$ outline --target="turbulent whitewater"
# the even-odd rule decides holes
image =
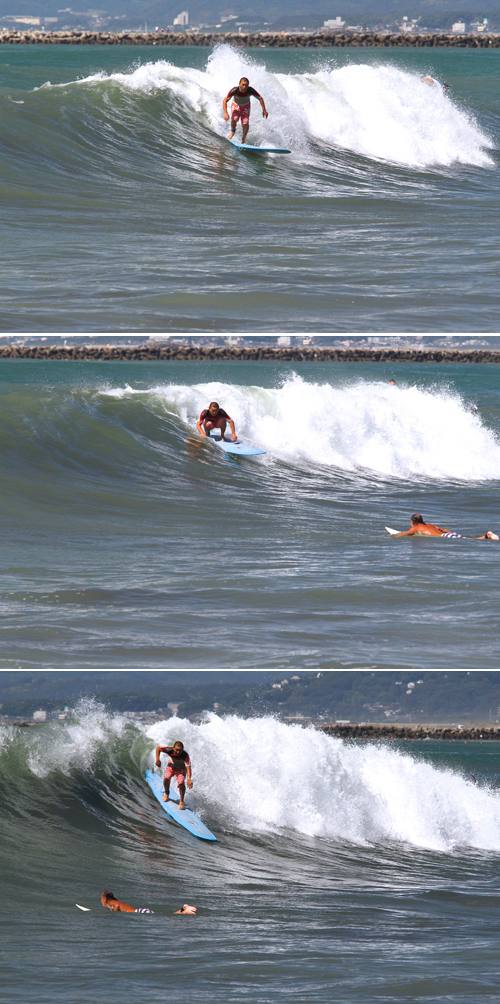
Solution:
[[[491,139],[478,127],[470,113],[456,104],[438,87],[423,83],[420,77],[390,65],[365,65],[335,66],[309,73],[272,73],[255,57],[221,44],[208,59],[205,70],[181,68],[165,60],[145,63],[127,73],[97,74],[75,82],[79,88],[96,87],[103,99],[112,101],[115,88],[153,98],[162,92],[172,100],[174,114],[195,120],[198,126],[223,136],[224,124],[221,114],[221,103],[228,90],[228,80],[238,80],[244,70],[250,76],[252,85],[264,95],[272,113],[268,122],[263,121],[257,106],[252,115],[252,139],[255,143],[290,147],[297,159],[313,163],[327,147],[338,148],[367,157],[413,167],[445,166],[457,163],[491,168],[493,162],[487,151],[493,147]],[[76,84],[58,84],[60,90]]]
[[[213,382],[191,386],[171,384],[156,386],[147,391],[119,388],[106,390],[105,394],[114,397],[124,405],[138,399],[148,408],[179,417],[186,426],[192,425],[210,400],[222,401],[244,439],[266,450],[272,457],[302,464],[327,465],[349,471],[365,468],[382,475],[403,478],[421,477],[472,481],[500,478],[500,445],[497,432],[485,426],[475,406],[447,386],[423,387],[408,384],[394,387],[385,382],[364,380],[327,382],[306,381],[295,374],[275,388],[269,388]]]

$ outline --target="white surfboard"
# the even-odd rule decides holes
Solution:
[[[400,531],[398,530],[396,530],[386,526],[385,528],[387,532],[391,535],[396,535],[400,533]]]
[[[245,143],[244,144],[232,138],[226,137],[226,138],[237,150],[242,151],[261,154],[265,153],[280,154],[290,154],[291,150],[284,148],[279,148],[268,146],[256,146]]]
[[[85,912],[91,912],[90,908],[87,908],[79,904],[75,904],[76,907]]]

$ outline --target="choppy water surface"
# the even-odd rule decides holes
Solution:
[[[496,51],[377,50],[317,52],[215,49],[4,46],[0,53],[0,99],[2,110],[0,149],[0,195],[3,205],[0,239],[3,294],[0,330],[145,330],[494,331],[498,329],[497,221],[499,204],[498,157],[500,78]],[[251,119],[251,141],[290,147],[290,157],[264,158],[238,154],[226,142],[221,99],[244,72],[265,98],[271,117],[264,123],[257,103]],[[421,82],[428,73],[450,84],[449,94]]]
[[[1,664],[5,667],[319,667],[498,668],[498,544],[472,540],[391,540],[383,527],[408,528],[412,512],[469,537],[500,529],[498,506],[500,467],[498,367],[488,366],[305,364],[300,366],[251,363],[102,364],[3,360],[0,365],[0,445],[2,452]],[[268,451],[262,458],[231,458],[200,438],[193,428],[200,412],[214,398],[230,413],[242,438]]]
[[[348,743],[267,718],[248,721],[212,716],[199,728],[182,719],[140,728],[88,701],[78,708],[76,722],[24,731],[1,728],[0,853],[3,874],[2,999],[11,1002],[106,1003],[126,995],[147,1002],[164,1001],[166,992],[180,1001],[287,1002],[445,1001],[462,1004],[496,1000],[500,964],[498,906],[500,824],[498,743]],[[155,745],[181,737],[192,756],[195,787],[190,802],[216,834],[217,844],[206,845],[168,821],[143,780]],[[105,887],[133,905],[153,908],[155,916],[112,914],[100,907],[99,896]],[[172,916],[184,901],[198,906],[197,918]],[[75,909],[75,901],[91,909],[85,914]]]

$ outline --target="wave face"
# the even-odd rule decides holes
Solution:
[[[275,389],[215,382],[191,385],[169,384],[145,391],[116,388],[103,392],[125,403],[139,398],[154,409],[162,407],[191,427],[209,400],[221,400],[235,422],[241,436],[264,449],[272,456],[292,463],[329,466],[348,472],[365,469],[386,477],[445,479],[476,481],[500,478],[500,444],[496,433],[484,425],[480,416],[460,394],[446,387],[390,386],[383,382],[358,380],[335,385],[308,381],[295,374]]]
[[[406,743],[406,749],[342,741],[267,718],[225,720],[210,714],[200,727],[179,718],[140,727],[89,699],[78,704],[73,721],[25,730],[0,727],[0,865],[2,869],[2,945],[8,961],[2,974],[2,993],[15,1004],[101,1004],[111,978],[113,999],[132,997],[153,1004],[165,998],[165,986],[179,1004],[259,1003],[275,1000],[331,1004],[332,999],[361,1004],[373,999],[373,986],[380,1000],[451,1000],[465,1004],[495,997],[490,964],[496,959],[500,831],[496,743]],[[188,799],[216,835],[217,843],[200,842],[168,819],[143,779],[155,746],[182,737],[193,759],[194,789]],[[106,888],[131,905],[155,911],[149,915],[113,914],[101,909],[100,893]],[[198,906],[198,917],[180,918],[173,914],[185,901]]]
[[[313,333],[490,332],[498,328],[495,296],[499,178],[496,168],[500,121],[494,100],[494,53],[381,50],[324,51],[203,49],[96,46],[44,46],[18,46],[15,66],[0,67],[3,142],[0,173],[5,209],[0,225],[0,264],[4,277],[1,324],[4,331],[43,332],[309,332]],[[265,97],[270,115],[265,121],[255,100],[249,139],[256,145],[270,142],[291,150],[291,156],[242,155],[227,142],[221,99],[244,73]],[[450,82],[449,94],[421,82],[427,73]]]
[[[117,86],[129,95],[154,97],[164,93],[172,103],[171,110],[176,118],[183,117],[224,136],[221,103],[228,90],[228,80],[237,80],[246,70],[254,87],[263,94],[272,113],[269,123],[264,122],[256,102],[252,116],[252,138],[256,145],[273,144],[290,147],[295,158],[313,163],[315,146],[341,149],[360,156],[415,168],[461,164],[484,168],[494,166],[487,151],[493,147],[491,139],[481,130],[467,111],[460,109],[439,87],[426,85],[416,74],[388,65],[354,65],[322,69],[312,73],[287,74],[271,71],[256,59],[222,44],[208,59],[205,69],[182,68],[164,60],[146,63],[126,73],[99,73],[58,87],[97,88],[104,101],[111,97]]]
[[[475,785],[463,771],[442,765],[443,754],[435,749],[446,744],[434,744],[429,754],[410,755],[391,745],[349,742],[326,736],[312,728],[284,724],[271,717],[244,719],[233,716],[223,719],[211,712],[200,726],[175,718],[148,726],[132,725],[123,715],[106,713],[104,706],[88,698],[76,708],[77,721],[23,731],[1,727],[0,757],[4,779],[3,817],[14,820],[18,812],[28,822],[28,810],[36,809],[36,815],[63,826],[69,800],[83,800],[86,811],[116,839],[119,825],[127,840],[147,814],[152,822],[158,814],[144,781],[144,770],[154,765],[152,747],[181,738],[192,757],[195,786],[188,799],[218,835],[272,835],[289,831],[297,837],[317,838],[347,845],[400,844],[450,854],[460,847],[500,853],[500,800],[489,784]]]

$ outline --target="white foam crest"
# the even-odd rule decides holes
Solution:
[[[478,787],[450,771],[441,770],[381,744],[351,745],[310,728],[286,725],[270,717],[244,720],[234,716],[221,719],[211,712],[206,723],[196,726],[185,720],[173,719],[146,729],[149,736],[162,745],[181,738],[192,759],[195,788],[230,824],[249,831],[266,832],[288,828],[307,835],[362,844],[396,841],[445,853],[463,847],[500,851],[500,799],[488,789]]]
[[[222,114],[222,99],[242,75],[248,75],[251,83],[265,98],[270,118],[265,122],[254,99],[251,121],[251,142],[257,145],[268,143],[290,147],[294,155],[303,159],[314,157],[310,142],[343,149],[370,158],[418,168],[464,164],[482,167],[493,167],[493,161],[486,151],[495,145],[469,114],[455,105],[440,87],[423,83],[420,77],[390,65],[350,65],[319,70],[308,74],[272,73],[254,57],[222,44],[208,58],[206,69],[181,68],[163,59],[137,67],[127,73],[95,74],[77,81],[78,85],[111,81],[125,88],[148,94],[164,89],[179,98],[191,111],[199,114],[213,130],[223,136],[228,130]]]
[[[74,710],[74,720],[46,727],[29,736],[30,746],[27,761],[29,769],[37,776],[41,778],[56,770],[66,774],[73,768],[91,769],[96,756],[102,748],[112,739],[122,735],[129,721],[117,713],[110,715],[102,704],[92,698],[79,700]]]
[[[192,426],[211,400],[217,400],[231,416],[242,439],[266,450],[268,454],[292,462],[325,465],[349,471],[365,468],[384,476],[407,478],[422,477],[476,481],[500,478],[500,445],[493,432],[482,424],[481,417],[454,391],[440,387],[393,386],[377,381],[357,381],[338,386],[308,382],[295,374],[278,388],[271,389],[214,382],[199,384],[158,386],[147,392],[128,389],[102,391],[106,394],[152,397],[156,403]]]

